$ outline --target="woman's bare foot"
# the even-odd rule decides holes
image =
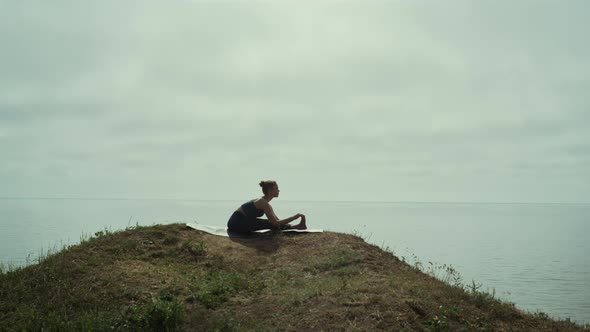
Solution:
[[[301,219],[300,223],[292,227],[295,229],[298,229],[303,230],[307,229],[305,218],[305,216],[302,216]]]

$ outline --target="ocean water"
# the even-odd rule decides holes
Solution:
[[[271,203],[280,219],[299,212],[306,214],[309,227],[359,234],[371,243],[392,249],[397,256],[411,262],[419,261],[424,266],[450,264],[461,274],[464,282],[470,284],[472,280],[482,285],[480,290],[493,291],[498,298],[515,303],[517,307],[533,312],[542,311],[553,317],[568,318],[581,323],[590,323],[590,240],[590,204],[483,204],[348,202],[299,202],[276,199]],[[228,217],[242,201],[145,200],[28,199],[0,199],[0,261],[4,266],[32,264],[40,254],[79,242],[80,238],[104,229],[119,230],[131,225],[150,225],[156,223],[195,222],[212,225],[224,226]]]

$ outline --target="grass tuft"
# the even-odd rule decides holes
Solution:
[[[170,299],[157,297],[152,299],[150,303],[140,306],[132,306],[129,310],[127,319],[122,328],[128,328],[140,331],[175,331],[180,328],[184,318],[184,308],[180,302],[174,298]]]
[[[311,265],[311,267],[306,269],[312,271],[317,272],[321,272],[333,270],[337,269],[351,265],[361,262],[363,258],[361,254],[347,247],[340,247],[342,248],[337,248],[332,251],[325,257]]]
[[[187,252],[191,255],[196,258],[204,256],[207,254],[207,245],[206,243],[202,241],[196,242],[196,243],[190,240],[187,240],[182,244],[181,249]]]
[[[190,286],[191,292],[189,299],[194,299],[208,308],[216,308],[228,300],[237,293],[242,292],[258,293],[264,288],[264,284],[261,282],[260,278],[255,275],[247,275],[244,273],[232,272],[221,270],[212,270],[199,277],[194,278]]]

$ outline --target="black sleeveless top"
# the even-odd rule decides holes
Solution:
[[[254,203],[254,199],[241,205],[241,207],[243,211],[246,215],[248,217],[260,217],[264,215],[264,211],[255,207]]]

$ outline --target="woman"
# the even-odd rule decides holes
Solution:
[[[299,213],[293,216],[280,220],[274,212],[272,207],[269,203],[274,197],[278,197],[280,192],[277,182],[270,180],[259,182],[262,189],[264,196],[249,201],[243,204],[232,214],[227,223],[228,231],[240,233],[249,233],[257,230],[266,229],[307,229],[304,215]],[[300,223],[294,226],[287,224],[292,221],[301,218]],[[265,213],[268,219],[263,219],[259,218]]]

